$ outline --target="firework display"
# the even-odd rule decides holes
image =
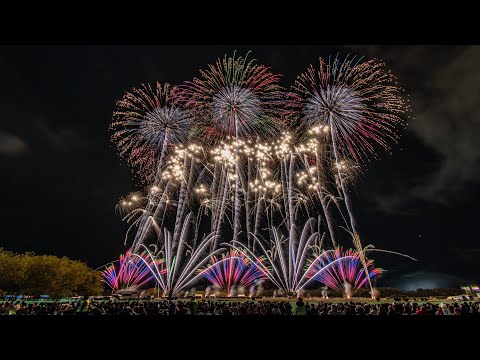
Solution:
[[[319,69],[311,67],[298,77],[290,92],[279,85],[281,77],[248,56],[224,57],[200,72],[200,76],[177,86],[163,85],[143,85],[126,94],[118,103],[114,116],[112,140],[116,143],[120,154],[137,170],[147,187],[120,200],[116,209],[129,225],[124,244],[130,244],[132,254],[137,254],[165,295],[171,296],[202,280],[230,292],[236,286],[250,287],[258,280],[264,280],[287,293],[295,294],[316,282],[341,290],[349,297],[360,287],[371,284],[370,279],[382,270],[369,270],[373,263],[365,255],[372,247],[362,247],[349,193],[363,172],[365,160],[377,157],[377,148],[389,149],[389,142],[398,140],[398,132],[410,110],[392,74],[378,60],[364,61],[354,58],[320,60]],[[337,243],[350,241],[357,249],[343,252]]]

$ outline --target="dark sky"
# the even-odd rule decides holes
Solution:
[[[168,82],[175,84],[191,79],[216,58],[237,49],[241,54],[251,49],[257,61],[284,75],[283,85],[288,87],[309,63],[318,64],[318,57],[337,53],[363,55],[367,58],[376,57],[385,60],[409,95],[415,119],[411,120],[398,145],[393,146],[393,155],[385,154],[382,160],[371,163],[357,187],[353,200],[364,243],[381,248],[403,252],[419,259],[417,263],[391,255],[375,256],[376,264],[388,270],[380,285],[410,288],[455,286],[480,279],[480,268],[475,260],[480,254],[476,227],[478,219],[480,136],[480,46],[474,46],[225,46],[127,46],[123,45],[0,46],[0,184],[2,191],[0,246],[10,250],[54,254],[84,260],[93,268],[117,258],[123,247],[124,225],[113,210],[118,198],[137,188],[129,167],[117,157],[108,130],[115,102],[125,91],[143,82]]]

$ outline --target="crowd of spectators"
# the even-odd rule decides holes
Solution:
[[[434,304],[429,302],[421,304],[415,302],[371,303],[350,302],[334,303],[329,302],[309,303],[300,298],[291,303],[287,301],[233,301],[211,300],[199,300],[192,298],[186,301],[174,300],[156,301],[152,300],[140,301],[98,301],[86,299],[71,303],[51,302],[4,302],[0,305],[0,315],[173,315],[177,316],[188,315],[269,315],[273,316],[304,315],[397,315],[480,315],[480,304],[476,302],[465,303]]]

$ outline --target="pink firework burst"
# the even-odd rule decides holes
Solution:
[[[230,250],[219,259],[215,256],[212,256],[212,261],[207,267],[199,271],[202,275],[216,287],[226,290],[229,297],[232,295],[232,291],[234,287],[240,285],[247,288],[254,284],[257,280],[263,280],[267,278],[261,267],[256,263],[250,261],[241,251],[235,250]],[[257,258],[258,263],[263,262],[264,258]]]
[[[359,289],[367,284],[368,280],[384,272],[383,268],[373,268],[373,260],[367,260],[366,264],[366,268],[369,269],[367,274],[363,265],[359,254],[355,250],[349,249],[344,252],[341,246],[333,250],[327,251],[313,259],[309,260],[306,277],[310,279],[315,280],[327,286],[332,289],[340,290],[347,298],[351,298]]]
[[[153,277],[151,270],[153,266],[153,260],[147,253],[137,254],[133,254],[129,249],[125,254],[120,255],[117,267],[113,263],[106,268],[106,269],[102,271],[103,280],[113,291],[130,288],[139,288],[148,283]],[[157,261],[155,265],[162,267],[162,263]]]

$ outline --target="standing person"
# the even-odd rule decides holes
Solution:
[[[186,315],[188,310],[187,309],[186,305],[183,302],[179,301],[178,304],[178,308],[176,314],[177,315]]]
[[[304,303],[302,298],[298,298],[298,300],[296,303],[295,315],[307,315],[307,311],[305,303]]]
[[[199,304],[198,303],[195,297],[196,296],[192,296],[190,301],[189,304],[189,315],[197,315],[197,312]]]
[[[416,315],[426,315],[426,313],[427,313],[424,305],[420,306],[416,311]]]
[[[223,312],[221,307],[219,303],[218,302],[214,309],[213,314],[216,315],[222,315]]]
[[[176,315],[176,313],[177,309],[176,304],[175,302],[171,300],[168,306],[168,315]]]
[[[307,312],[308,315],[318,315],[318,312],[314,305],[312,304],[310,307],[310,308]]]
[[[90,301],[86,295],[85,297],[84,295],[83,300],[81,303],[77,303],[77,307],[75,313],[77,315],[86,315],[89,309],[90,303]]]
[[[27,305],[25,302],[22,302],[20,307],[18,311],[17,310],[17,315],[26,315],[28,314],[28,310]]]
[[[288,302],[284,302],[284,306],[283,304],[285,315],[292,315],[292,307],[290,303],[290,302],[286,301]]]

